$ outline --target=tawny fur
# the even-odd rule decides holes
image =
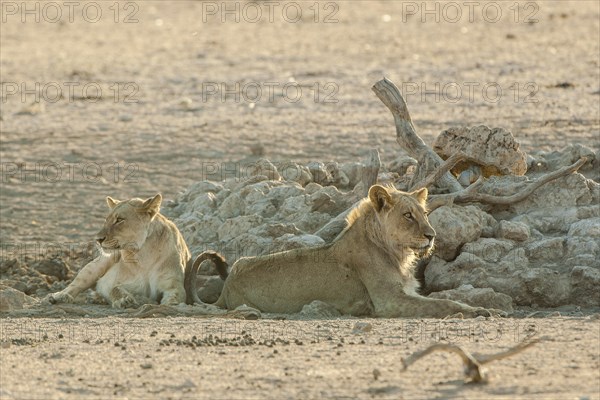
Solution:
[[[297,249],[258,257],[241,258],[234,264],[216,305],[223,308],[233,309],[243,304],[256,308],[263,312],[282,313],[295,313],[316,299],[330,304],[343,314],[385,317],[443,317],[458,313],[470,317],[480,315],[490,315],[489,311],[449,300],[424,298],[416,293],[418,285],[413,275],[414,263],[417,257],[429,253],[432,249],[435,232],[428,222],[425,209],[427,190],[423,189],[412,193],[404,193],[393,188],[376,185],[370,189],[368,198],[364,199],[349,215],[347,228],[330,244],[314,248]]]
[[[181,234],[175,225],[159,213],[162,198],[160,194],[146,200],[136,198],[125,201],[117,201],[108,197],[107,202],[111,210],[102,229],[97,235],[102,247],[102,254],[82,268],[71,284],[62,291],[49,295],[49,302],[72,302],[79,293],[95,286],[97,292],[110,304],[116,308],[124,308],[135,307],[148,302],[174,305],[186,302],[186,293],[184,287],[184,276],[190,256],[189,251]]]

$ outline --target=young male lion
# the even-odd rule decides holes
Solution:
[[[198,267],[204,259],[213,258],[213,253],[205,252],[196,259],[193,264],[189,262],[190,254],[184,239],[176,226],[159,212],[162,199],[161,194],[145,200],[134,198],[121,202],[107,197],[107,204],[111,210],[96,238],[103,251],[101,255],[83,267],[71,284],[62,291],[49,295],[48,299],[51,303],[64,302],[72,302],[79,293],[95,285],[97,291],[115,308],[125,308],[136,307],[148,301],[169,305],[200,302],[195,292],[186,293],[184,286],[184,279],[190,280],[195,279]],[[221,277],[226,278],[226,265],[216,263]]]
[[[412,273],[416,257],[429,253],[433,246],[435,231],[428,222],[426,208],[427,188],[408,193],[374,184],[370,189],[368,196],[348,216],[346,229],[330,244],[315,248],[302,248],[259,257],[241,258],[234,264],[216,306],[232,309],[243,304],[256,308],[264,312],[283,313],[295,313],[314,300],[319,300],[330,304],[343,314],[389,317],[443,317],[461,312],[464,316],[491,315],[488,310],[473,307],[450,300],[425,298],[416,293],[418,284]]]

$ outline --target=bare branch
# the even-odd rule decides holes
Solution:
[[[483,365],[488,363],[492,361],[500,360],[501,359],[506,358],[519,353],[531,346],[539,342],[541,338],[537,338],[525,343],[521,343],[516,346],[509,349],[503,352],[491,355],[485,356],[476,356],[479,363]]]
[[[464,367],[465,381],[470,382],[486,382],[488,379],[487,372],[483,367],[484,364],[497,360],[512,356],[521,352],[534,344],[538,343],[541,339],[535,339],[526,343],[521,343],[503,352],[485,356],[476,356],[456,345],[440,343],[433,344],[424,350],[416,352],[411,355],[407,358],[402,360],[403,365],[405,370],[416,361],[423,357],[436,351],[443,351],[453,353],[460,356]]]
[[[463,153],[459,152],[454,154],[450,157],[436,170],[426,177],[423,181],[419,182],[412,187],[410,191],[416,190],[427,187],[436,183],[445,173],[450,171],[455,166],[459,163],[466,160],[470,160],[472,159]]]
[[[377,149],[370,150],[361,175],[361,179],[360,183],[361,187],[360,198],[366,197],[371,186],[377,182],[379,172],[381,165],[380,157]]]
[[[430,148],[423,141],[416,132],[409,113],[407,105],[398,88],[389,79],[385,78],[376,83],[372,88],[377,96],[391,112],[394,118],[396,128],[398,144],[412,157],[418,160],[421,166],[435,168],[443,163],[442,159]],[[461,191],[462,187],[456,179],[447,171],[441,178],[441,186],[448,188],[452,192]]]
[[[476,182],[460,192],[430,196],[429,208],[432,210],[442,205],[476,202],[495,205],[510,205],[522,201],[543,185],[551,181],[570,174],[578,170],[587,160],[586,156],[582,158],[570,166],[564,167],[540,177],[528,185],[524,190],[509,196],[497,196],[481,193],[476,191],[483,182],[485,178],[481,177]]]

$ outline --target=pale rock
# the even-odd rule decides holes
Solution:
[[[531,243],[526,248],[527,257],[532,261],[540,261],[544,262],[549,261],[553,261],[564,258],[565,252],[564,245],[565,241],[565,237],[557,237],[545,239]]]
[[[588,219],[582,220],[575,223],[571,224],[570,228],[568,232],[568,236],[577,236],[589,238],[593,238],[600,239],[600,218],[592,218]]]
[[[417,160],[409,156],[399,156],[395,159],[389,163],[387,167],[388,171],[397,173],[400,176],[405,176],[410,169],[414,169],[418,164]]]
[[[340,168],[343,173],[348,177],[348,182],[347,187],[352,188],[356,186],[362,180],[365,166],[359,162],[349,162],[347,163],[343,163]]]
[[[305,190],[306,194],[310,195],[322,189],[324,187],[318,183],[312,182],[307,185],[306,184]]]
[[[310,201],[308,196],[302,195],[286,198],[281,206],[278,211],[278,215],[284,218],[293,214],[304,213],[310,212]]]
[[[465,243],[474,242],[481,236],[482,230],[482,226],[489,221],[489,215],[474,206],[443,206],[433,211],[428,218],[437,233],[435,241],[435,253],[447,261],[456,258],[460,249]]]
[[[199,235],[203,240],[208,242],[212,241],[217,240],[218,236],[217,235],[218,229],[223,225],[223,220],[217,216],[208,215],[204,215],[199,219],[197,227]]]
[[[247,201],[245,208],[245,215],[251,215],[255,214],[265,218],[270,218],[274,216],[277,212],[277,206],[275,201],[263,195],[263,199],[252,201]]]
[[[570,274],[570,278],[572,287],[571,298],[571,303],[579,304],[590,307],[600,307],[600,269],[583,266],[574,266]]]
[[[539,210],[545,213],[560,212],[561,209],[567,207],[591,205],[592,195],[586,181],[587,180],[581,173],[574,173],[551,181],[540,187],[531,195],[526,198],[522,201],[512,204],[511,208],[515,214],[526,214],[532,211]]]
[[[42,274],[55,277],[60,280],[65,280],[71,276],[72,272],[68,265],[64,261],[59,258],[52,259],[43,259],[38,262],[33,263],[33,269]]]
[[[210,213],[217,207],[217,203],[215,194],[211,192],[207,192],[198,195],[192,202],[191,208],[196,211],[200,212],[204,214]]]
[[[288,181],[296,182],[302,186],[305,186],[310,183],[313,179],[309,169],[305,166],[296,163],[290,162],[291,163],[286,163],[280,166],[279,170],[281,176],[283,180]]]
[[[566,233],[568,230],[570,225],[576,222],[580,219],[578,215],[579,211],[579,207],[568,207],[564,208],[538,208],[515,217],[510,221],[523,223],[534,229],[544,234],[557,232]]]
[[[527,288],[528,296],[523,305],[529,305],[533,303],[543,307],[557,307],[565,303],[570,296],[570,281],[568,277],[550,269],[546,268],[529,268],[521,272],[519,277]]]
[[[259,176],[265,176],[268,180],[277,181],[281,180],[281,176],[278,171],[274,164],[268,160],[263,158],[248,166],[247,167],[247,172],[250,177]]]
[[[564,262],[564,266],[578,266],[576,265],[590,267],[600,269],[600,259],[597,255],[591,254],[578,254],[568,257]]]
[[[527,170],[526,154],[520,148],[519,143],[510,132],[502,128],[492,128],[482,125],[471,127],[451,128],[444,131],[434,140],[433,149],[442,159],[446,159],[458,152],[462,152],[475,159],[477,164],[481,166],[483,175],[487,177],[494,175],[524,175]],[[457,174],[467,169],[471,162],[461,162],[452,170]]]
[[[474,242],[466,243],[460,251],[472,254],[488,262],[497,262],[509,252],[515,245],[509,241],[490,238],[481,238]]]
[[[529,260],[527,257],[525,249],[521,247],[516,247],[507,253],[500,261],[497,267],[497,271],[509,274],[518,272],[524,270],[528,268],[530,264]]]
[[[273,240],[270,238],[259,237],[248,233],[242,233],[237,235],[234,239],[227,243],[221,252],[225,257],[229,265],[233,265],[240,257],[251,257],[260,255],[269,254],[271,249]]]
[[[267,195],[268,198],[276,202],[276,204],[282,204],[287,199],[293,197],[302,196],[306,193],[303,187],[296,183],[294,184],[289,184],[289,185],[273,187]]]
[[[295,224],[301,231],[310,233],[314,233],[327,224],[331,219],[331,215],[325,213],[317,212],[312,212],[308,213],[297,214],[295,219],[294,217]],[[321,237],[321,235],[317,235]]]
[[[200,181],[193,184],[188,188],[183,196],[183,200],[189,201],[188,195],[193,195],[194,197],[199,194],[204,193],[210,192],[217,193],[223,189],[223,185],[212,181],[203,180],[205,181]]]
[[[470,278],[472,269],[480,269],[484,270],[487,264],[484,260],[472,254],[466,253],[462,253],[452,262],[448,262],[439,256],[433,255],[424,272],[426,291],[437,291],[454,289],[464,283],[471,283]]]
[[[511,240],[521,242],[529,240],[530,235],[530,231],[529,226],[521,222],[509,221],[504,220],[499,222],[496,233],[497,237]]]
[[[250,234],[251,233],[258,236],[265,237],[277,238],[287,234],[298,235],[303,233],[297,228],[295,224],[291,223],[266,223],[250,230]]]
[[[330,185],[333,181],[332,177],[327,170],[324,163],[320,162],[312,161],[307,166],[313,178],[313,182],[317,183],[323,186]]]
[[[0,312],[9,312],[22,309],[30,305],[35,303],[35,300],[31,297],[22,292],[7,286],[0,285]]]
[[[350,180],[346,173],[342,170],[337,162],[329,162],[325,164],[325,168],[327,172],[331,177],[331,184],[337,187],[346,188],[350,185]]]
[[[218,228],[217,233],[218,237],[220,241],[228,241],[233,239],[242,233],[247,232],[251,229],[261,224],[263,220],[261,216],[255,215],[248,215],[229,219],[223,222],[223,224]]]
[[[543,169],[552,170],[571,165],[583,157],[586,157],[588,161],[586,163],[582,168],[583,169],[593,164],[596,159],[596,155],[592,149],[586,146],[579,144],[571,144],[558,151],[553,151],[545,153],[543,152],[536,154],[536,161],[541,164]]]
[[[574,237],[568,237],[566,241],[566,257],[577,257],[581,255],[590,255],[596,258],[599,261],[595,264],[600,267],[600,246],[599,242],[597,238],[579,237],[572,236]]]
[[[232,193],[224,199],[221,205],[218,210],[218,214],[222,219],[232,218],[240,216],[244,209],[245,209],[245,205],[244,201],[238,193]]]

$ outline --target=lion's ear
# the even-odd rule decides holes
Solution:
[[[419,203],[425,205],[427,200],[428,192],[427,188],[424,188],[420,189],[411,193],[411,195],[417,199]]]
[[[106,199],[107,205],[108,205],[110,209],[114,209],[120,202],[120,201],[114,199],[109,196],[107,196]]]
[[[148,213],[153,217],[160,211],[160,206],[162,201],[162,197],[160,193],[153,197],[148,199],[143,203],[143,207],[146,211]]]
[[[380,185],[373,185],[369,190],[368,196],[377,211],[381,211],[386,205],[391,205],[392,200],[390,195],[386,188]]]

